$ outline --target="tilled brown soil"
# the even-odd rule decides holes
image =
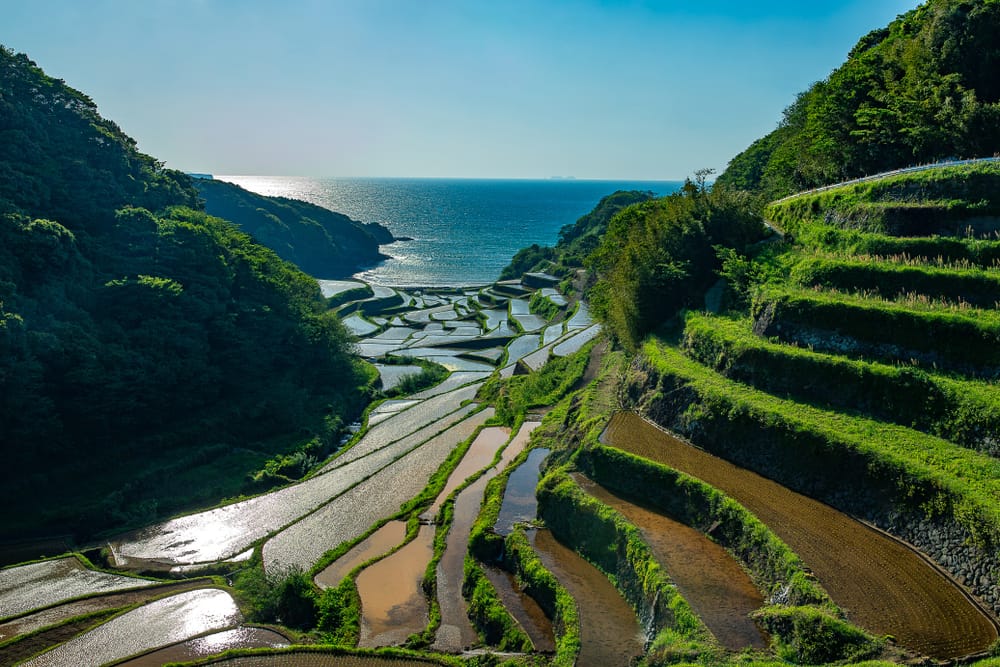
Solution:
[[[906,545],[822,503],[792,491],[768,479],[698,449],[674,437],[632,413],[619,413],[614,416],[603,438],[610,445],[669,466],[700,479],[733,497],[758,517],[796,552],[851,620],[874,633],[894,635],[900,645],[935,658],[952,658],[984,651],[999,637],[996,625],[959,586]]]

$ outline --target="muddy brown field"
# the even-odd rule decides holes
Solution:
[[[691,446],[631,413],[616,413],[602,439],[609,445],[664,464],[698,478],[735,498],[767,525],[798,554],[852,621],[878,635],[892,634],[900,645],[936,658],[953,658],[985,651],[998,637],[995,623],[963,593],[959,586],[905,545],[828,506]]]

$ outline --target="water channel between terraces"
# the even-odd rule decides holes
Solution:
[[[990,619],[966,597],[957,585],[905,545],[828,506],[696,448],[671,435],[633,413],[616,413],[602,438],[609,445],[664,464],[702,480],[735,498],[768,526],[798,554],[852,621],[875,633],[893,635],[901,645],[936,658],[952,658],[983,651],[997,639],[997,629]]]
[[[724,648],[736,651],[749,647],[766,649],[768,641],[748,615],[763,605],[763,597],[740,565],[726,550],[699,531],[659,513],[624,500],[581,474],[576,473],[571,476],[585,492],[617,511],[639,529],[656,558],[665,569],[683,596]]]

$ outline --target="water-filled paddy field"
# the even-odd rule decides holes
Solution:
[[[629,412],[615,414],[602,439],[609,445],[664,464],[705,481],[736,499],[766,524],[797,553],[851,620],[874,633],[894,635],[901,646],[935,657],[951,658],[983,651],[997,639],[997,629],[991,620],[971,601],[958,585],[908,546],[824,504],[790,490],[774,482],[693,447]]]
[[[241,623],[242,615],[232,597],[226,592],[215,589],[204,589],[177,594],[148,604],[115,618],[87,633],[73,639],[25,663],[33,667],[99,664],[115,661],[151,649],[181,641],[211,631],[232,628]]]
[[[536,530],[529,533],[530,542],[542,563],[568,591],[577,602],[580,621],[581,647],[576,663],[580,667],[626,667],[637,657],[643,654],[645,637],[634,612],[603,573],[569,548],[557,541],[548,530]]]

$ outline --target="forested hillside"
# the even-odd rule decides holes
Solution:
[[[787,108],[777,128],[732,159],[717,183],[733,188],[760,191],[772,199],[823,184],[948,157],[983,157],[1000,152],[1000,23],[1000,0],[931,0],[862,38],[849,54],[847,60],[827,78],[812,85]]]
[[[144,155],[113,122],[101,118],[89,97],[46,75],[25,56],[0,48],[0,426],[4,463],[0,478],[0,518],[6,538],[28,530],[89,532],[107,526],[146,520],[190,503],[241,492],[242,478],[279,449],[291,448],[314,436],[328,443],[338,423],[361,409],[367,373],[349,353],[349,336],[324,305],[316,282],[225,221],[198,210],[198,194],[187,177]]]
[[[388,229],[377,223],[361,223],[346,216],[306,202],[280,197],[269,197],[250,192],[232,183],[209,179],[194,179],[193,183],[204,200],[204,207],[207,213],[233,221],[257,241],[274,250],[281,258],[294,263],[304,271],[318,278],[343,278],[386,257],[379,252],[379,245],[391,243],[394,239]]]
[[[558,270],[558,267],[574,267],[582,265],[583,261],[596,246],[607,229],[610,220],[618,212],[629,205],[654,198],[652,192],[632,191],[618,191],[602,198],[595,208],[572,224],[565,225],[560,229],[557,244],[553,247],[545,247],[534,244],[518,251],[512,259],[510,264],[503,269],[500,276],[501,280],[519,278],[523,273],[535,270]]]

